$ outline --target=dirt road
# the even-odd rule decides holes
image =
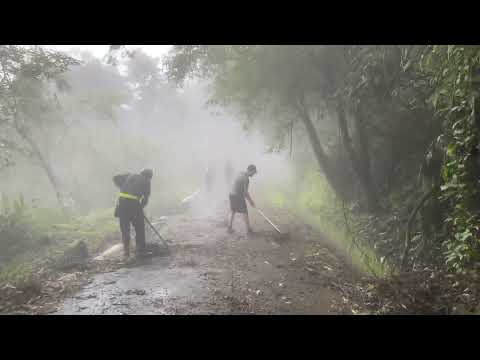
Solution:
[[[65,300],[56,314],[329,314],[334,313],[331,305],[341,301],[341,294],[335,290],[338,273],[348,271],[348,265],[330,250],[318,234],[313,234],[310,228],[295,223],[288,215],[270,210],[270,216],[292,235],[289,240],[277,240],[270,226],[261,218],[252,213],[255,235],[247,238],[242,222],[237,218],[234,235],[226,232],[226,204],[224,203],[208,211],[197,212],[191,211],[167,217],[158,226],[160,232],[172,241],[170,256],[152,258],[148,263],[94,276],[93,280],[74,296]]]

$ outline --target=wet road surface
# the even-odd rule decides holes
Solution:
[[[243,223],[236,218],[234,235],[226,232],[226,204],[206,212],[196,213],[192,211],[168,217],[157,226],[162,235],[172,241],[171,255],[149,259],[146,263],[120,269],[115,272],[96,274],[92,281],[74,296],[66,299],[55,314],[102,314],[106,315],[133,314],[141,315],[146,314],[166,315],[181,314],[329,314],[331,301],[339,296],[329,289],[322,276],[312,277],[305,269],[303,257],[312,244],[300,236],[281,243],[277,242],[269,225],[254,215],[252,225],[257,233],[251,237],[245,237]],[[117,253],[110,256],[121,256]],[[151,241],[155,238],[150,234]]]

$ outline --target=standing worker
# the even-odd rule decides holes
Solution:
[[[113,181],[116,186],[120,188],[120,192],[118,202],[115,211],[115,216],[119,218],[120,227],[122,235],[122,239],[124,250],[124,257],[127,261],[130,256],[130,224],[132,224],[135,230],[136,250],[136,258],[143,258],[147,255],[146,251],[145,232],[145,225],[143,209],[148,203],[151,190],[151,180],[154,172],[150,169],[144,169],[138,174],[132,174],[128,173],[114,176]]]
[[[246,172],[241,172],[235,180],[229,196],[230,200],[231,215],[228,230],[229,234],[233,232],[233,222],[235,213],[241,213],[243,216],[248,234],[252,234],[253,232],[250,226],[246,201],[247,198],[251,206],[255,208],[255,204],[250,195],[248,191],[249,183],[249,178],[256,174],[257,172],[255,165],[249,165]]]

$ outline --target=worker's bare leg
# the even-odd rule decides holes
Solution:
[[[244,220],[247,232],[249,234],[253,233],[253,232],[250,225],[248,213],[244,213],[243,215],[242,213]]]

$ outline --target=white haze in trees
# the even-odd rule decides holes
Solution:
[[[280,183],[287,183],[290,173],[285,154],[270,154],[265,139],[258,133],[246,133],[240,120],[222,110],[206,106],[208,95],[207,84],[192,82],[182,91],[167,83],[159,68],[159,60],[138,51],[133,59],[122,64],[127,70],[124,76],[116,67],[107,65],[89,53],[84,52],[77,55],[83,60],[83,65],[74,67],[65,75],[70,87],[68,91],[57,93],[62,109],[55,115],[62,119],[58,126],[38,130],[45,136],[39,140],[51,163],[64,193],[73,200],[76,211],[84,214],[99,208],[114,207],[117,191],[112,182],[112,176],[121,172],[135,172],[146,167],[154,168],[151,202],[147,210],[156,215],[172,204],[179,204],[181,200],[204,186],[206,167],[214,167],[218,187],[210,198],[203,197],[199,211],[205,213],[217,203],[228,198],[229,184],[225,184],[224,175],[226,161],[230,161],[236,173],[244,171],[251,162],[257,166],[258,174],[251,180],[251,192],[253,197]],[[50,184],[41,169],[28,159],[19,159],[17,166],[2,173],[2,184],[4,191],[14,194],[22,193],[42,207],[56,207],[55,196]]]

